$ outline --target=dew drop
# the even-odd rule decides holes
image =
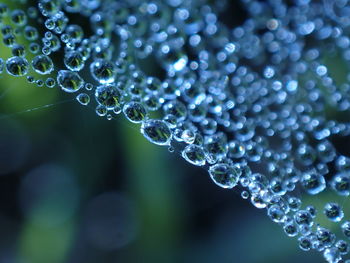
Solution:
[[[84,61],[83,57],[81,53],[77,51],[72,51],[67,53],[66,52],[64,59],[64,63],[67,68],[72,71],[79,71],[83,69],[84,65]]]
[[[56,85],[56,81],[52,78],[47,78],[45,82],[45,84],[48,88],[52,88]]]
[[[244,190],[244,191],[241,192],[241,197],[244,199],[248,199],[250,195],[249,192]]]
[[[63,91],[70,93],[73,93],[77,91],[83,87],[84,85],[84,81],[76,72],[72,72],[67,70],[61,70],[58,72],[57,79],[57,83],[59,84]]]
[[[304,251],[308,251],[312,248],[312,244],[311,237],[303,236],[298,239],[299,243],[299,247]]]
[[[161,120],[147,120],[142,124],[141,128],[141,132],[147,140],[151,142],[152,143],[159,145],[169,145],[171,140],[172,134],[166,122]]]
[[[339,263],[341,259],[340,253],[338,249],[336,248],[332,247],[330,248],[326,248],[323,253],[324,259],[329,263]]]
[[[76,98],[77,100],[80,104],[85,106],[89,104],[90,102],[90,98],[88,94],[84,93],[80,93]]]
[[[24,35],[27,40],[32,41],[36,40],[38,37],[38,32],[36,28],[31,26],[26,26],[24,30]]]
[[[103,85],[96,88],[95,95],[97,102],[105,107],[109,110],[113,110],[116,106],[120,106],[121,100],[121,95],[122,95],[119,89],[114,85],[113,85],[107,84],[109,85]]]
[[[297,224],[300,225],[312,226],[314,222],[313,223],[313,219],[311,215],[308,211],[304,210],[300,210],[296,212],[294,216],[294,219]]]
[[[36,79],[36,84],[38,87],[42,87],[44,85],[44,81],[40,79],[38,79],[37,81]]]
[[[284,221],[285,217],[285,213],[282,208],[278,205],[272,205],[267,209],[267,213],[268,215],[272,221],[278,223],[282,223]]]
[[[127,119],[132,122],[137,123],[138,123],[142,122],[145,118],[147,112],[142,104],[137,102],[132,101],[127,103],[126,103],[123,108],[123,112]]]
[[[289,237],[293,237],[297,235],[298,233],[298,227],[293,223],[295,222],[287,222],[283,227],[284,231]]]
[[[106,84],[114,82],[115,80],[116,69],[114,64],[112,62],[105,60],[101,59],[97,59],[97,60],[90,64],[90,71],[95,80],[102,84]]]
[[[341,229],[343,233],[346,237],[350,239],[350,221],[346,221],[341,225]]]
[[[344,196],[348,196],[350,193],[350,175],[347,173],[338,173],[340,174],[336,174],[332,180],[331,184],[333,189],[337,192],[337,194]]]
[[[343,240],[339,240],[335,245],[338,250],[339,250],[340,254],[345,255],[349,253],[350,252],[350,248],[348,243],[347,242]]]
[[[301,183],[306,191],[310,194],[313,195],[315,195],[323,191],[326,187],[326,182],[323,176],[319,174],[311,173],[304,173],[301,179]]]
[[[32,66],[34,70],[38,73],[42,75],[50,74],[54,69],[54,66],[52,61],[51,58],[45,55],[37,55],[32,61]]]
[[[324,213],[330,221],[337,222],[341,221],[344,216],[344,213],[341,208],[337,203],[327,203],[325,207],[324,208]]]
[[[187,161],[192,164],[197,166],[201,166],[205,165],[206,161],[206,159],[204,151],[203,151],[202,147],[195,145],[187,145],[182,152],[182,157]]]
[[[27,74],[29,69],[29,65],[28,61],[24,58],[16,56],[15,56],[8,59],[7,58],[6,64],[6,68],[8,73],[13,76],[23,76]]]
[[[3,59],[1,57],[0,59],[0,74],[3,72],[4,68],[4,64],[5,64]]]
[[[13,11],[12,10],[11,17],[12,22],[18,26],[22,26],[26,25],[27,21],[27,17],[24,11],[22,10],[17,9]]]
[[[106,116],[108,111],[106,107],[102,105],[98,105],[96,108],[96,110],[95,110],[97,115],[101,117]]]
[[[25,55],[25,49],[23,45],[15,44],[14,46],[13,44],[12,51],[13,56],[19,56],[24,57]]]
[[[214,183],[223,188],[230,189],[236,186],[239,181],[239,180],[241,173],[241,169],[237,166],[231,166],[227,164],[223,163],[219,163],[221,164],[216,164],[211,166],[209,169],[209,174]]]

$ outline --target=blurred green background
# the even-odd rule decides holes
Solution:
[[[258,210],[241,198],[238,190],[230,191],[218,188],[210,180],[205,170],[191,166],[176,154],[171,154],[167,149],[148,143],[139,132],[139,126],[129,124],[122,116],[110,121],[96,116],[93,109],[79,105],[71,95],[64,94],[58,88],[50,89],[29,84],[22,78],[15,78],[3,73],[0,77],[0,263],[44,263],[175,262],[196,262],[207,263],[218,262],[263,263],[322,262],[321,255],[315,252],[303,252],[298,248],[296,239],[288,238],[280,227],[269,220],[264,211]],[[320,206],[330,197],[326,194],[310,202]],[[11,56],[9,50],[0,44],[0,57],[7,58]],[[2,1],[14,6],[11,1]]]

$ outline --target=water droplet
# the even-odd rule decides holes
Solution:
[[[341,226],[342,231],[345,236],[350,239],[350,221],[345,221]]]
[[[343,240],[338,240],[340,241],[337,241],[336,245],[335,245],[338,250],[339,250],[340,254],[345,255],[349,253],[350,252],[350,248],[348,243],[347,242]]]
[[[8,73],[13,76],[23,76],[27,74],[29,69],[29,65],[28,61],[24,58],[16,56],[8,59],[7,58],[6,64],[6,68]]]
[[[141,122],[145,119],[146,113],[146,111],[143,105],[142,104],[137,102],[132,101],[127,103],[126,103],[123,108],[123,112],[127,119],[132,122],[137,123]]]
[[[38,87],[42,87],[44,85],[44,81],[40,79],[38,79],[37,81],[36,79],[36,84]]]
[[[88,94],[84,93],[80,93],[76,98],[77,100],[80,104],[85,106],[89,104],[90,102],[90,98]]]
[[[38,36],[38,32],[36,28],[31,26],[26,26],[24,30],[24,35],[27,40],[32,41],[37,40]]]
[[[214,183],[223,188],[231,189],[232,188],[236,186],[239,181],[239,178],[241,174],[241,170],[239,166],[233,166],[223,163],[219,163],[221,164],[216,164],[211,166],[209,169],[209,174]]]
[[[186,107],[182,102],[175,100],[167,103],[163,106],[164,114],[170,114],[174,115],[177,119],[179,121],[186,119],[187,111]]]
[[[299,247],[304,251],[308,251],[312,248],[312,244],[311,237],[303,236],[298,239],[299,243]]]
[[[97,60],[90,64],[90,71],[95,80],[97,80],[99,83],[104,84],[111,83],[115,81],[115,77],[116,71],[115,65],[111,62],[106,60],[101,59],[97,59]]]
[[[224,158],[225,157],[228,150],[227,141],[227,140],[226,136],[222,133],[217,133],[217,134],[205,137],[204,145],[208,153],[214,157],[214,159]]]
[[[84,81],[76,72],[72,72],[67,70],[60,70],[58,73],[57,77],[57,81],[63,91],[70,93],[76,92],[84,86]]]
[[[36,79],[32,76],[27,76],[26,78],[28,83],[33,83],[35,80]]]
[[[45,83],[48,88],[52,88],[56,85],[56,81],[52,78],[47,78],[45,82]]]
[[[297,235],[298,233],[298,227],[293,223],[295,222],[287,222],[283,227],[284,231],[289,237],[293,237]]]
[[[0,74],[3,72],[4,68],[4,64],[5,64],[3,59],[1,57],[0,59]]]
[[[109,110],[113,110],[115,107],[120,105],[121,101],[121,95],[122,97],[120,90],[114,85],[103,85],[98,87],[97,86],[95,93],[95,97],[98,103],[104,106]]]
[[[107,109],[106,107],[102,105],[98,105],[96,108],[96,110],[95,110],[97,115],[102,117],[107,115],[108,110]]]
[[[248,191],[242,191],[241,193],[241,197],[244,199],[248,199],[250,195]]]
[[[261,196],[256,194],[252,194],[250,199],[252,204],[257,208],[259,209],[263,209],[266,208],[267,204],[266,203]]]
[[[324,208],[324,213],[330,221],[337,222],[341,221],[344,216],[344,213],[341,208],[337,203],[327,203],[325,207]]]
[[[8,10],[8,6],[6,4],[2,3],[0,3],[0,17],[5,16],[7,14]]]
[[[277,222],[275,223],[280,223],[284,222],[285,218],[285,214],[282,208],[278,205],[273,205],[269,207],[267,211],[268,215],[272,221]]]
[[[292,211],[296,211],[300,208],[301,204],[301,200],[299,198],[293,197],[289,197],[288,199],[288,203],[289,207]]]
[[[82,55],[80,52],[76,51],[71,51],[66,53],[64,59],[64,63],[67,68],[72,71],[78,71],[82,70],[85,64],[84,65],[84,60]]]
[[[29,45],[29,49],[32,54],[36,54],[38,53],[40,49],[40,45],[36,43],[32,43]]]
[[[350,175],[347,173],[337,173],[333,178],[331,184],[333,188],[339,195],[348,196],[350,193]]]
[[[93,10],[98,8],[100,6],[101,2],[101,0],[81,0],[80,2],[83,7],[89,9]]]
[[[171,140],[172,135],[167,123],[161,120],[147,120],[142,124],[141,128],[141,132],[147,140],[148,140],[152,143],[159,145],[169,145]]]
[[[204,151],[203,151],[202,147],[195,145],[187,145],[182,152],[182,157],[187,161],[192,164],[197,166],[201,166],[205,165],[206,161],[206,159]]]
[[[11,17],[12,22],[18,26],[22,26],[26,25],[27,21],[27,17],[24,11],[22,10],[17,9],[13,11],[12,10]]]
[[[32,66],[35,71],[40,74],[44,75],[49,74],[54,70],[54,66],[52,61],[51,58],[45,55],[37,55],[32,61]]]
[[[301,179],[301,183],[306,191],[310,194],[313,195],[315,195],[323,191],[326,187],[326,182],[323,176],[319,174],[311,173],[304,173]]]
[[[55,0],[40,0],[38,4],[39,9],[42,14],[42,15],[47,16],[53,16],[60,11],[60,5],[61,5],[59,1]]]
[[[338,249],[333,247],[331,248],[326,248],[323,253],[324,259],[329,263],[339,263],[341,259],[340,253]]]
[[[300,225],[312,226],[314,222],[313,223],[313,219],[311,215],[308,211],[304,210],[300,210],[296,212],[294,216],[294,219],[297,224]]]
[[[25,47],[23,45],[15,44],[14,46],[13,44],[12,51],[13,56],[19,56],[24,57],[25,55]]]

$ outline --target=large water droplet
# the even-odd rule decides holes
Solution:
[[[324,208],[324,213],[330,221],[337,222],[341,221],[344,216],[344,213],[341,208],[337,203],[327,203],[325,207]]]
[[[114,85],[103,85],[98,87],[97,86],[95,93],[95,97],[98,103],[104,106],[109,110],[113,110],[115,107],[120,105],[121,101],[121,95],[122,95],[119,89]]]
[[[28,61],[24,58],[16,56],[9,58],[6,62],[6,68],[8,73],[13,76],[23,76],[27,74],[28,73],[29,65]]]
[[[202,166],[205,165],[206,161],[205,154],[202,148],[202,147],[195,145],[189,145],[185,147],[185,148],[182,152],[182,157],[187,161],[194,165],[198,166]]]
[[[37,55],[32,61],[32,66],[35,71],[40,74],[44,75],[49,74],[54,70],[54,66],[52,61],[51,58],[45,55]]]
[[[66,70],[60,70],[58,73],[57,77],[57,81],[58,83],[61,87],[63,91],[70,93],[76,92],[84,86],[84,80],[75,72],[70,71]]]
[[[324,178],[322,175],[313,173],[304,173],[301,179],[301,183],[306,191],[310,194],[313,195],[315,195],[323,191],[326,187],[326,183]]]
[[[209,174],[214,183],[223,188],[227,188],[228,189],[232,188],[236,186],[239,180],[241,173],[241,169],[237,166],[232,166],[228,164],[222,163],[218,164],[216,164],[210,167],[209,170]]]
[[[132,101],[124,105],[123,110],[123,112],[127,119],[131,121],[131,122],[138,123],[144,120],[144,119],[146,115],[146,111],[143,105],[142,104],[137,102]]]
[[[26,25],[27,21],[27,17],[24,11],[22,10],[17,9],[13,11],[12,10],[11,17],[12,22],[18,26],[22,26]]]
[[[171,140],[172,134],[166,122],[161,120],[147,120],[142,124],[141,128],[141,132],[144,136],[146,139],[155,144],[160,145],[169,145]]]
[[[335,175],[331,183],[332,186],[335,191],[340,195],[348,196],[350,193],[350,175],[347,173],[340,173]]]
[[[64,63],[67,68],[72,71],[80,71],[84,66],[84,61],[83,56],[80,52],[76,51],[66,52],[64,59]]]
[[[100,59],[99,59],[90,64],[90,71],[92,75],[96,80],[102,84],[105,84],[114,82],[115,80],[116,69],[114,64],[111,62],[106,60]]]

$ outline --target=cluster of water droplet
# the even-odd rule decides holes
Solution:
[[[317,208],[303,205],[303,201],[295,196],[295,190],[301,188],[311,195],[316,195],[328,190],[346,198],[350,195],[350,159],[337,151],[332,139],[350,136],[350,122],[341,122],[330,118],[334,113],[347,114],[350,109],[350,74],[346,73],[342,81],[326,63],[331,59],[348,71],[350,60],[350,0],[325,0],[321,1],[301,0],[286,1],[282,0],[240,0],[249,17],[242,25],[231,28],[219,21],[219,15],[226,9],[227,1],[183,0],[155,0],[150,2],[138,0],[40,0],[37,6],[28,8],[24,11],[19,9],[12,10],[0,3],[0,23],[3,43],[11,49],[13,56],[4,60],[0,58],[0,73],[4,67],[11,76],[27,76],[27,81],[53,88],[57,85],[65,92],[77,94],[76,99],[82,105],[95,104],[97,114],[110,120],[122,112],[130,122],[141,124],[141,132],[145,138],[154,144],[168,146],[170,151],[180,152],[182,157],[191,164],[206,167],[213,182],[224,188],[241,187],[243,199],[250,199],[255,207],[267,210],[268,216],[281,226],[288,236],[297,236],[300,248],[306,251],[312,249],[321,251],[328,262],[350,262],[341,260],[349,252],[350,222],[344,220],[344,212],[340,204],[332,202],[326,204],[323,213],[330,221],[337,222],[345,240],[338,239],[335,233],[316,224]],[[143,61],[163,72],[163,78],[148,75]],[[70,22],[76,15],[89,22],[89,28],[85,30],[80,25]],[[62,61],[52,61],[58,51]],[[29,44],[19,43],[22,35]]]

